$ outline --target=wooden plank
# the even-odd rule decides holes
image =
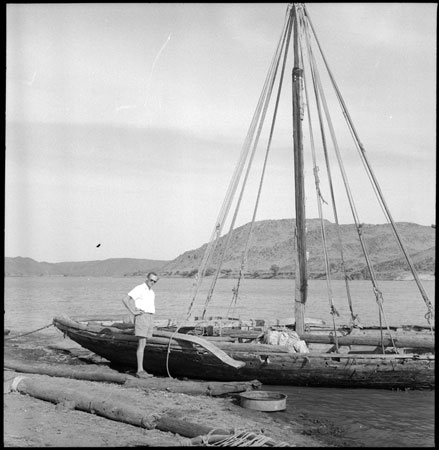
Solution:
[[[126,312],[125,314],[111,315],[107,314],[103,315],[92,315],[84,317],[85,316],[71,316],[70,319],[75,321],[78,322],[88,322],[92,321],[97,322],[110,322],[121,321],[121,322],[129,316]]]
[[[256,339],[264,333],[261,331],[255,331],[247,330],[249,331],[243,330],[235,330],[237,331],[232,331],[226,335],[230,337],[230,338],[249,339]]]
[[[251,343],[236,343],[222,342],[218,342],[217,345],[224,351],[228,353],[236,353],[247,352],[257,354],[263,354],[261,355],[272,353],[289,353],[288,347],[267,344]]]
[[[434,337],[429,334],[419,335],[417,334],[412,336],[407,333],[404,334],[392,333],[393,341],[397,348],[402,348],[406,347],[413,348],[423,348],[433,350],[435,346]],[[380,346],[381,342],[380,333],[373,335],[368,334],[358,335],[359,334],[352,335],[338,336],[337,339],[339,345],[355,345]],[[308,343],[312,343],[335,344],[335,337],[331,335],[308,333],[306,332],[300,337]],[[392,341],[387,333],[383,339],[384,346],[393,346]]]
[[[204,348],[214,355],[224,363],[233,367],[239,369],[245,366],[244,362],[235,360],[222,350],[211,342],[199,337],[191,335],[161,331],[155,331],[154,335],[161,337],[168,337],[176,340],[180,340],[197,344]]]

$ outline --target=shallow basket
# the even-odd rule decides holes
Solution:
[[[280,411],[286,409],[286,403],[287,395],[280,393],[265,391],[249,391],[240,394],[240,405],[245,408],[254,410],[265,411]]]

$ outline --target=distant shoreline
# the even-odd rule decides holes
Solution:
[[[144,278],[145,275],[124,275],[120,276],[110,275],[36,275],[28,274],[30,275],[17,275],[5,274],[4,278],[101,278],[105,277],[114,278]],[[414,281],[414,276],[408,273],[407,274],[401,275],[395,278],[378,278],[379,281]],[[295,279],[293,277],[277,276],[269,276],[267,277],[261,276],[259,277],[245,277],[249,279],[270,280]],[[420,281],[435,281],[435,275],[431,274],[418,274]],[[185,276],[167,275],[160,275],[161,278],[173,278],[177,279],[184,278],[190,278]],[[310,278],[309,281],[324,281],[327,279],[320,277],[318,278]],[[220,279],[238,279],[238,277],[230,276],[221,276]],[[356,281],[369,281],[366,279],[361,279],[352,279],[351,282]],[[333,280],[340,280],[340,278],[333,278]],[[209,275],[205,277],[208,278],[213,275]]]

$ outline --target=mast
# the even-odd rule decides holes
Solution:
[[[295,189],[295,202],[296,224],[295,229],[296,251],[295,302],[295,329],[299,336],[303,335],[304,331],[304,321],[305,305],[307,297],[308,283],[306,252],[306,226],[305,205],[304,172],[303,149],[303,135],[302,128],[303,106],[302,94],[303,82],[303,71],[301,59],[299,40],[298,19],[297,11],[301,6],[298,4],[294,4],[292,10],[294,22],[294,65],[292,73],[292,101],[293,123],[294,167]]]

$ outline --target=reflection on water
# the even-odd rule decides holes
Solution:
[[[313,416],[329,419],[344,430],[346,437],[358,444],[369,446],[434,446],[434,391],[418,391],[400,392],[377,390],[359,390],[268,386],[267,390],[279,390],[288,395],[287,411],[275,414],[286,421],[293,420],[297,414],[309,412]],[[5,327],[17,332],[34,330],[49,324],[55,315],[64,314],[75,316],[127,314],[121,300],[134,286],[143,282],[141,278],[34,277],[20,278],[7,278],[5,280],[4,296],[5,312]],[[243,280],[237,307],[230,315],[257,318],[284,318],[293,316],[294,280]],[[414,282],[380,282],[386,315],[390,324],[426,324],[424,317],[426,308]],[[155,286],[157,318],[171,317],[185,319],[192,297],[192,279],[163,279]],[[363,324],[377,324],[377,308],[370,282],[356,281],[351,284],[354,309]],[[306,316],[331,321],[325,281],[311,281]],[[225,315],[230,303],[235,280],[220,280],[217,284],[208,315]],[[349,314],[343,282],[332,282],[335,305],[340,314],[339,323],[349,323]],[[200,314],[204,306],[203,294],[209,289],[209,279],[194,304],[193,314]],[[422,284],[434,304],[434,281],[426,281]],[[63,338],[59,331],[50,328],[43,332]]]

